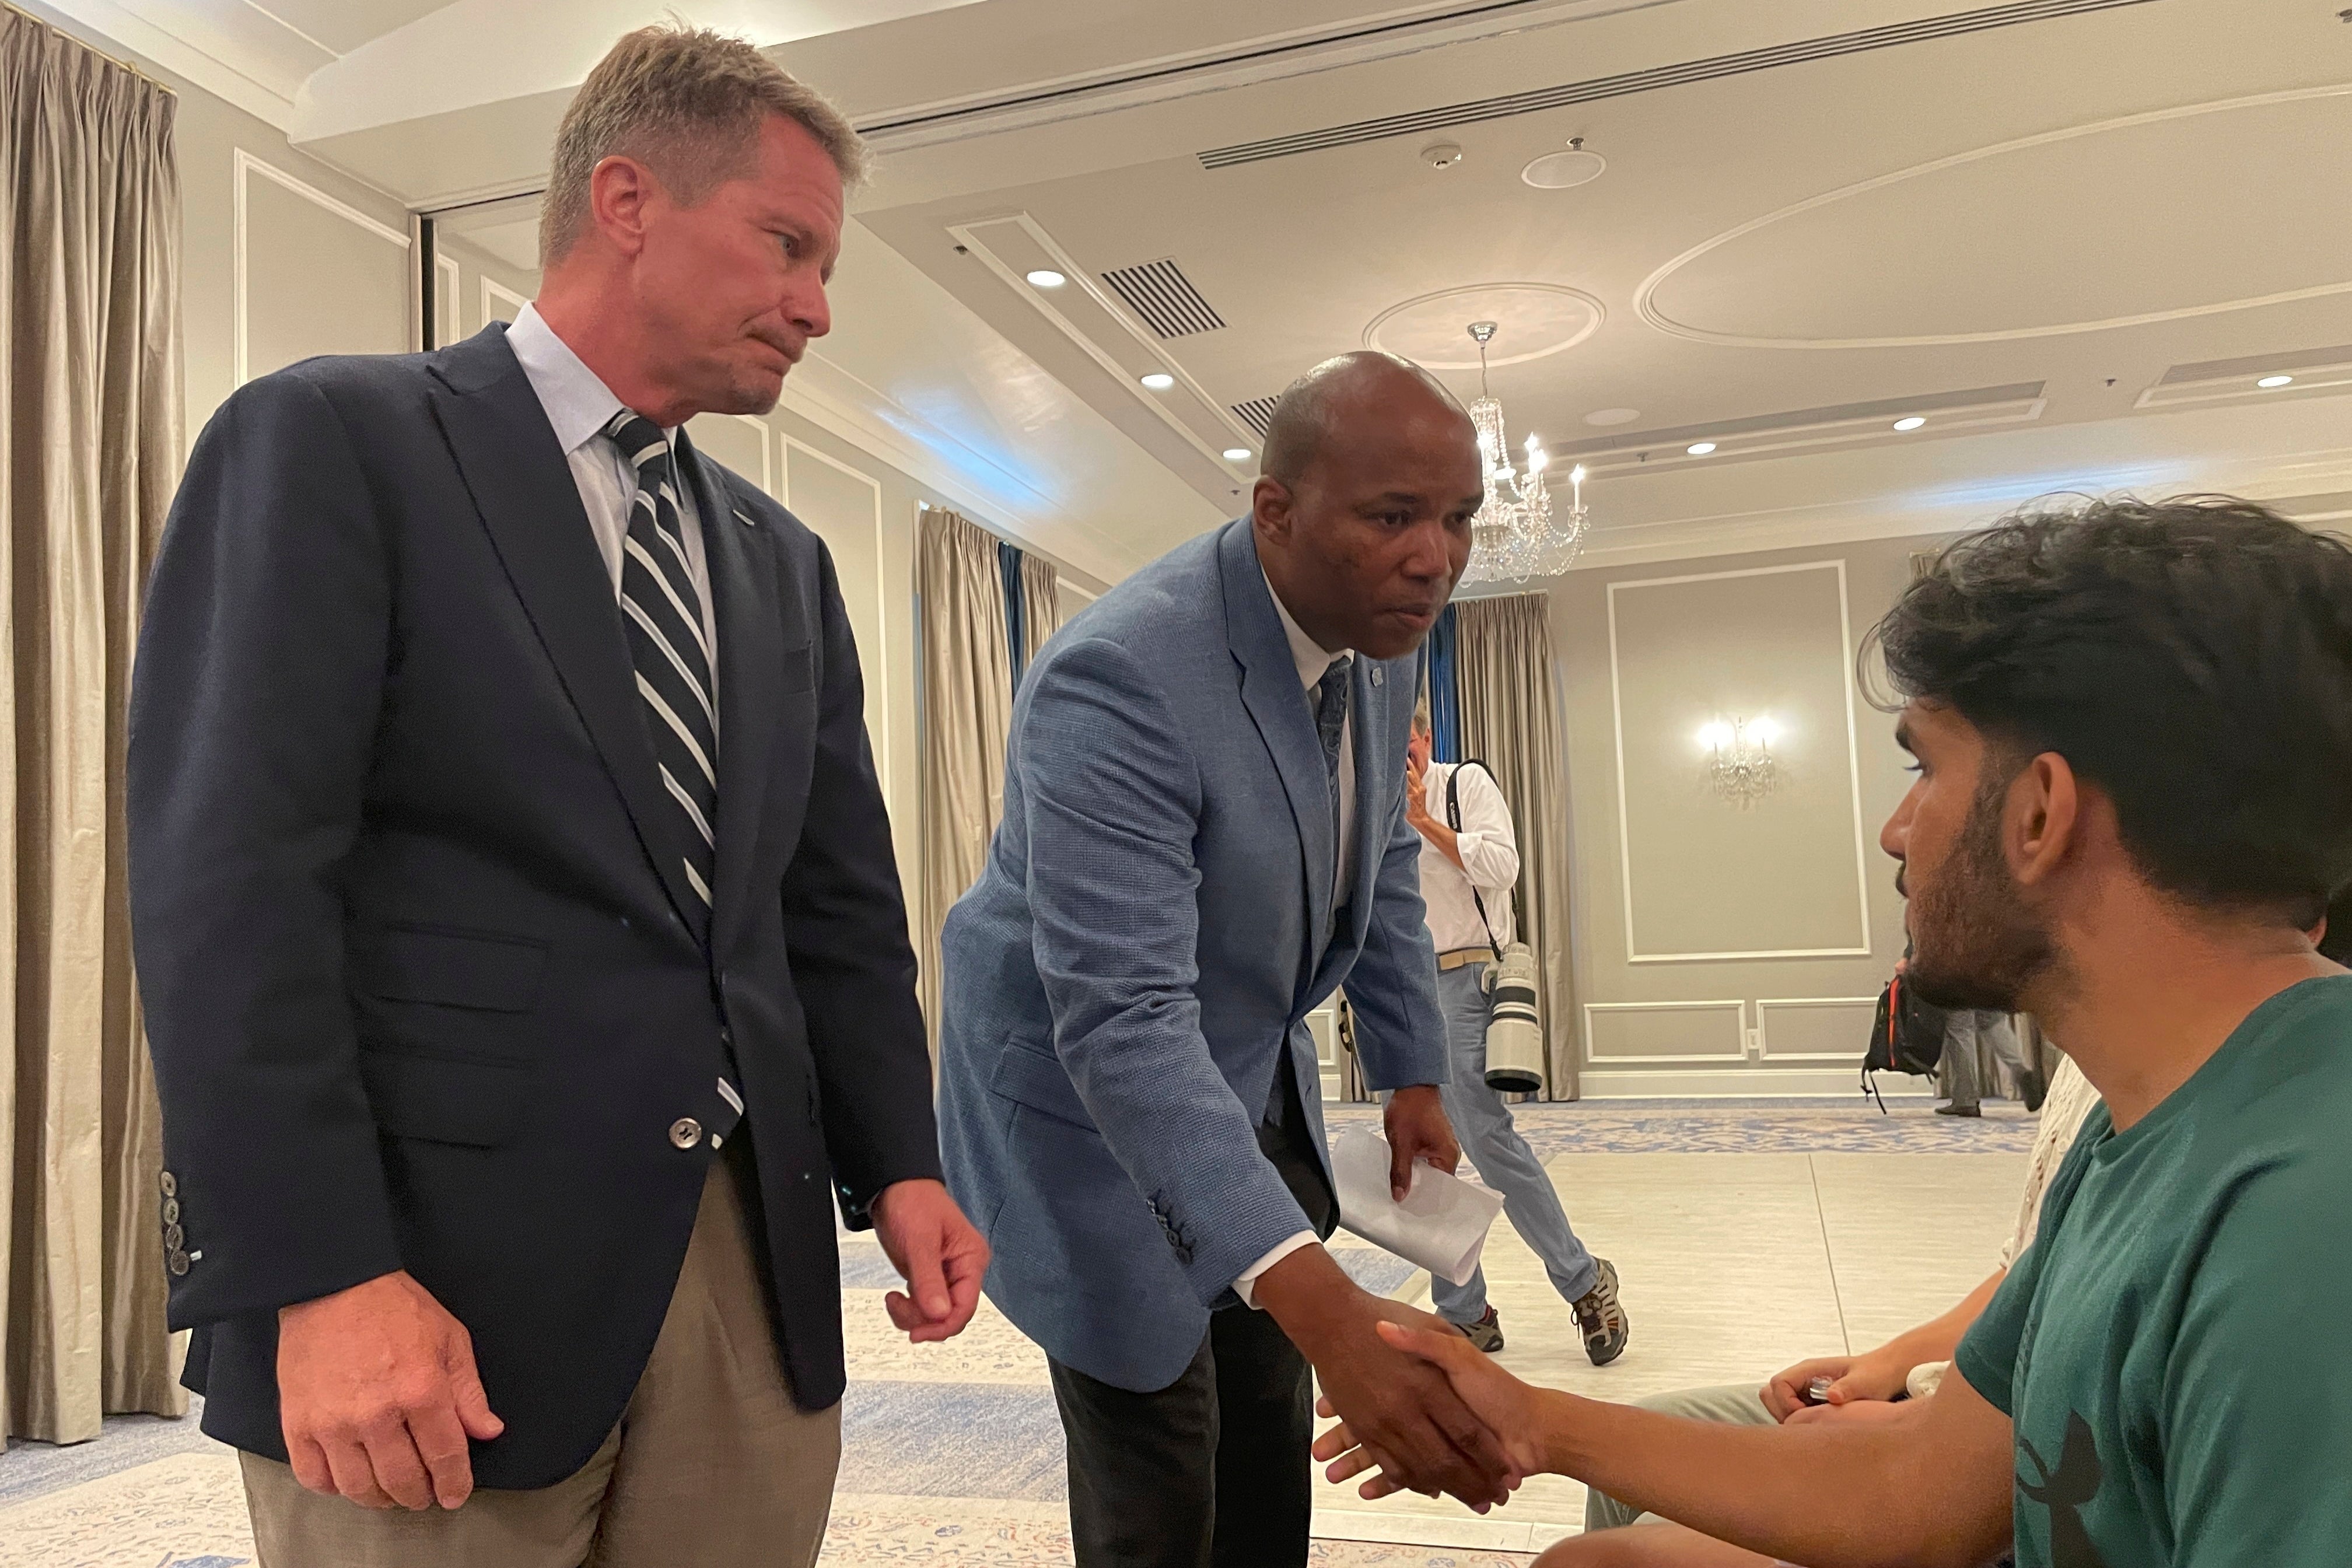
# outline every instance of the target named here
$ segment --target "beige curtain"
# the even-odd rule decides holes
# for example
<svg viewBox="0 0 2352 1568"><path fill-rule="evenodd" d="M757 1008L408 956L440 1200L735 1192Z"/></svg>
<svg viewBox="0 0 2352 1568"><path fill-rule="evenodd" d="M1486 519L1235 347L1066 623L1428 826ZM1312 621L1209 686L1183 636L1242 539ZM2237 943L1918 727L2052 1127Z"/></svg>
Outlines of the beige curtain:
<svg viewBox="0 0 2352 1568"><path fill-rule="evenodd" d="M1021 667L1025 670L1065 621L1059 605L1056 572L1050 563L1024 551L1021 565L1024 645Z"/></svg>
<svg viewBox="0 0 2352 1568"><path fill-rule="evenodd" d="M1003 806L1003 784L1011 703L1009 653L1003 582L995 538L955 513L935 508L922 513L917 565L917 585L921 617L923 777L921 820L920 996L935 1051L939 1031L940 933L949 910L979 876Z"/></svg>
<svg viewBox="0 0 2352 1568"><path fill-rule="evenodd" d="M185 1411L165 1318L159 1213L160 1127L129 953L121 784L125 711L139 598L176 476L179 448L178 197L170 92L25 16L0 8L0 851L9 878L0 900L0 980L13 1029L0 1054L0 1205L13 1223L0 1237L0 1405L9 1435L69 1442L96 1436L104 1413Z"/></svg>
<svg viewBox="0 0 2352 1568"><path fill-rule="evenodd" d="M1516 903L1520 939L1528 942L1537 958L1538 1005L1549 1043L1546 1098L1580 1099L1579 1031L1570 959L1569 805L1545 595L1532 594L1459 603L1457 616L1457 678L1463 755L1486 761L1498 781L1513 816L1523 864Z"/></svg>

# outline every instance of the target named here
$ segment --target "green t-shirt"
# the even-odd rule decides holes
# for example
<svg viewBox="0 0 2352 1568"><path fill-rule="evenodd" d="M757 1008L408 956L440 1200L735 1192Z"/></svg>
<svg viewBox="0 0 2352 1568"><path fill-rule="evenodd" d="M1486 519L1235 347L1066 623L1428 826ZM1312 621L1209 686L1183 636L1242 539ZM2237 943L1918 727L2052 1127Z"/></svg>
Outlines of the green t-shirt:
<svg viewBox="0 0 2352 1568"><path fill-rule="evenodd" d="M2117 1134L2104 1106L2093 1111L2046 1195L2039 1235L1958 1349L1955 1363L1970 1385L2013 1419L2019 1568L2345 1568L2352 1563L2352 1349L2344 1327L2352 1307L2352 975L2298 984L2258 1007L2195 1075L2129 1131Z"/></svg>

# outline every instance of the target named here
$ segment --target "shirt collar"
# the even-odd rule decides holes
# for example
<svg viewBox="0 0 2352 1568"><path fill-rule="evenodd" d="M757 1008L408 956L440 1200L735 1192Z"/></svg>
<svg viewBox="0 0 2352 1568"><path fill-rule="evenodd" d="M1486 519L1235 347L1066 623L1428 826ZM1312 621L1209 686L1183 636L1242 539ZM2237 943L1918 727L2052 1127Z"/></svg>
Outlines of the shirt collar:
<svg viewBox="0 0 2352 1568"><path fill-rule="evenodd" d="M544 410L562 447L568 455L599 434L625 405L554 331L530 304L525 304L508 330L507 339Z"/></svg>
<svg viewBox="0 0 2352 1568"><path fill-rule="evenodd" d="M1274 588L1269 577L1266 584L1286 637L1302 684L1311 690L1320 682L1332 665L1348 657L1349 650L1331 651L1325 649L1297 624Z"/></svg>

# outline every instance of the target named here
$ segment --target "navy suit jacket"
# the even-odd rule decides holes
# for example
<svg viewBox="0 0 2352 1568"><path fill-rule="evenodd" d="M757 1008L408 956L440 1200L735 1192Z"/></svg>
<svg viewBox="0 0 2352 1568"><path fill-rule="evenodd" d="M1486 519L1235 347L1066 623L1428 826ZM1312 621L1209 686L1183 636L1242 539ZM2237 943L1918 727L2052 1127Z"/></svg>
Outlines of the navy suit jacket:
<svg viewBox="0 0 2352 1568"><path fill-rule="evenodd" d="M1333 910L1336 826L1312 710L1244 519L1189 542L1115 588L1058 633L1030 669L1015 704L1001 825L982 878L952 910L942 936L941 1121L950 1185L995 1246L987 1290L1008 1317L1059 1361L1112 1385L1146 1392L1171 1384L1197 1353L1212 1309L1237 1304L1231 1286L1244 1270L1308 1222L1256 1139L1280 1071L1294 1074L1328 1177L1317 1063L1304 1017L1345 981L1367 1079L1380 1089L1444 1081L1446 1054L1417 868L1421 838L1404 817L1405 747L1416 698L1415 660L1356 661L1352 679L1356 845L1350 906Z"/></svg>
<svg viewBox="0 0 2352 1568"><path fill-rule="evenodd" d="M206 1395L205 1430L242 1449L283 1458L275 1380L276 1310L404 1268L467 1327L502 1436L474 1450L480 1485L538 1488L573 1473L616 1423L658 1334L715 1152L680 1121L752 1144L759 1252L773 1283L782 1356L801 1406L828 1407L844 1388L835 1196L856 1223L884 1185L939 1173L927 1055L890 835L865 733L859 665L825 546L767 496L678 442L705 536L719 636L719 822L710 949L697 941L614 590L556 437L499 325L467 342L421 356L313 360L245 385L213 417L194 451L150 584L131 695L128 785L133 929L178 1232L166 1232L172 1324L196 1329L186 1381ZM718 1086L731 1070L748 1107L741 1128Z"/></svg>

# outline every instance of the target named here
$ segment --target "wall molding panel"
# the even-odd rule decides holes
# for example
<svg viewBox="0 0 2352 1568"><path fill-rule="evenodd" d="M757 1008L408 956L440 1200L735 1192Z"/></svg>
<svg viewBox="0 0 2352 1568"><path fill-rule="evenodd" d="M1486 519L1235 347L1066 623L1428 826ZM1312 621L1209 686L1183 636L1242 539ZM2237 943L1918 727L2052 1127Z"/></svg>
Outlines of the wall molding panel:
<svg viewBox="0 0 2352 1568"><path fill-rule="evenodd" d="M1755 1002L1758 1059L1769 1062L1846 1062L1857 1070L1878 1002L1877 996L1857 997L1768 998ZM1801 1011L1816 1015L1816 1024L1826 1022L1820 1015L1840 1015L1834 1028L1845 1028L1850 1016L1853 1045L1849 1049L1805 1050L1797 1040L1796 1019L1790 1018L1782 1037L1791 1042L1787 1048L1774 1048L1771 1024L1775 1013L1786 1016Z"/></svg>
<svg viewBox="0 0 2352 1568"><path fill-rule="evenodd" d="M803 459L824 467L867 488L871 497L870 526L874 552L876 639L870 653L861 643L861 658L871 662L867 679L869 729L876 731L878 774L885 782L891 779L892 736L889 717L889 595L883 510L883 485L878 478L779 431L780 484L772 491L789 510L793 504L792 493L794 464Z"/></svg>
<svg viewBox="0 0 2352 1568"><path fill-rule="evenodd" d="M1607 586L1607 614L1620 889L1628 963L1636 965L1765 960L1861 957L1870 954L1867 835L1864 816L1853 675L1854 642L1845 561L1840 558L1767 567L1613 582ZM1776 578L1821 572L1835 574L1840 666L1834 677L1843 694L1843 793L1852 816L1855 939L1851 944L1643 951L1637 916L1634 836L1628 787L1624 658L1620 638L1620 600L1623 595L1719 582Z"/></svg>
<svg viewBox="0 0 2352 1568"><path fill-rule="evenodd" d="M495 307L501 301L519 313L521 308L530 302L527 297L501 284L484 272L479 279L480 318L476 330L487 326L496 317Z"/></svg>
<svg viewBox="0 0 2352 1568"><path fill-rule="evenodd" d="M1583 1061L1588 1068L1604 1072L1614 1067L1635 1064L1645 1067L1690 1066L1737 1068L1748 1061L1747 1004L1741 999L1608 1003L1590 1002L1583 1004ZM1722 1028L1725 1016L1728 1015L1728 1049L1723 1051L1599 1052L1601 1019L1628 1015L1660 1015L1664 1014L1712 1015L1715 1021L1710 1027Z"/></svg>
<svg viewBox="0 0 2352 1568"><path fill-rule="evenodd" d="M232 341L234 385L241 385L250 379L250 178L257 174L406 253L411 249L410 236L237 145L235 149L232 184Z"/></svg>

